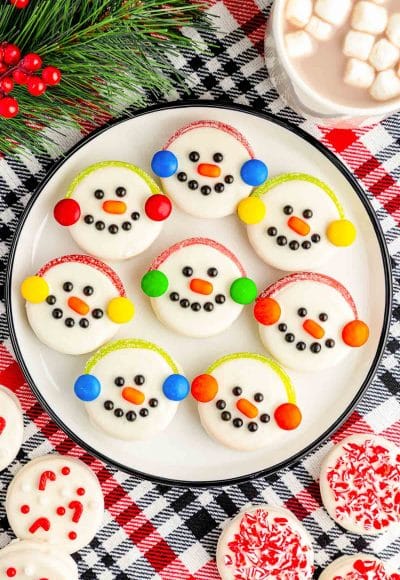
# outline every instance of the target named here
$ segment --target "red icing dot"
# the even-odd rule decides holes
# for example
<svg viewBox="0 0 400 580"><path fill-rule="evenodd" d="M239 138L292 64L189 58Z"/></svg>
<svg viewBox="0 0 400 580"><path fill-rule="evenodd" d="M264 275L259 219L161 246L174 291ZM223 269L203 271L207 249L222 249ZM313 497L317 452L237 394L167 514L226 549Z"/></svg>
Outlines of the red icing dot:
<svg viewBox="0 0 400 580"><path fill-rule="evenodd" d="M64 507L61 506L57 508L56 513L61 516L63 516L65 514L66 510Z"/></svg>
<svg viewBox="0 0 400 580"><path fill-rule="evenodd" d="M162 221L168 218L172 210L172 206L171 202L167 196L160 194L155 194L150 196L147 200L145 204L145 210L146 214L151 220L156 221Z"/></svg>
<svg viewBox="0 0 400 580"><path fill-rule="evenodd" d="M61 473L66 476L70 474L70 468L65 466L65 467L62 468Z"/></svg>
<svg viewBox="0 0 400 580"><path fill-rule="evenodd" d="M26 505L22 505L20 509L21 513L26 514L28 514L30 511L30 509L29 505L28 505L24 504Z"/></svg>
<svg viewBox="0 0 400 580"><path fill-rule="evenodd" d="M54 208L54 216L57 222L61 225L65 226L69 226L75 224L79 220L81 212L79 204L73 199L69 198L68 199L64 199L58 202Z"/></svg>
<svg viewBox="0 0 400 580"><path fill-rule="evenodd" d="M77 489L77 493L80 497L81 496L85 495L86 491L85 488L81 487Z"/></svg>
<svg viewBox="0 0 400 580"><path fill-rule="evenodd" d="M6 571L7 578L8 577L15 577L17 572L15 568L11 567L9 567Z"/></svg>
<svg viewBox="0 0 400 580"><path fill-rule="evenodd" d="M74 540L78 537L77 536L76 532L72 531L70 533L69 531L68 537L70 540Z"/></svg>

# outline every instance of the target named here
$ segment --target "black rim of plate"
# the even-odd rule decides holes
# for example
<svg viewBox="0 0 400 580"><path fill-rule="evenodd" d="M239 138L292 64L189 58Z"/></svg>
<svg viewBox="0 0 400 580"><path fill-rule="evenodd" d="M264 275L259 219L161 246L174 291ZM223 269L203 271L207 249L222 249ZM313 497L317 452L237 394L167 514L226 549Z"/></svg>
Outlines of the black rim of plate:
<svg viewBox="0 0 400 580"><path fill-rule="evenodd" d="M381 226L365 193L349 169L331 152L315 138L296 126L269 113L258 111L249 107L216 101L202 100L187 100L158 105L139 110L131 115L125 115L115 120L110 121L82 139L65 154L62 159L54 164L32 196L20 219L12 243L7 268L5 293L7 318L11 340L17 360L33 393L43 408L57 425L76 443L95 457L129 474L160 484L183 487L201 487L224 486L242 483L257 478L266 477L297 462L323 442L341 426L354 409L365 393L373 378L383 355L390 327L392 300L392 280L390 258ZM13 268L17 245L26 220L38 197L44 188L64 162L88 143L110 128L134 118L164 110L191 107L199 108L204 107L227 109L259 117L293 133L311 145L329 160L350 184L362 203L370 219L379 244L385 277L385 307L383 325L376 353L368 372L356 395L345 410L330 427L310 444L300 451L279 464L253 473L227 479L202 481L177 480L146 473L124 466L90 446L65 425L61 418L55 414L33 381L20 348L14 325L10 299Z"/></svg>

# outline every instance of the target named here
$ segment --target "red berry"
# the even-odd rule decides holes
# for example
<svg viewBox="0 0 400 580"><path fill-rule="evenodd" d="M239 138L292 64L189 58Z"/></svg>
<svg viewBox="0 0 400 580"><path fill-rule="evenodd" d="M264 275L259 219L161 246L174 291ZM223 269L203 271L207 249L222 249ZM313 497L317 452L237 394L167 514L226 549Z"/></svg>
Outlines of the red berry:
<svg viewBox="0 0 400 580"><path fill-rule="evenodd" d="M0 117L11 118L15 117L18 114L19 108L17 100L11 97L5 97L0 100Z"/></svg>
<svg viewBox="0 0 400 580"><path fill-rule="evenodd" d="M6 573L7 577L11 578L16 576L17 571L16 570L14 567L9 567L8 569L7 567Z"/></svg>
<svg viewBox="0 0 400 580"><path fill-rule="evenodd" d="M22 65L24 69L30 72L34 72L39 70L42 65L42 61L41 56L35 53L27 53L29 54L25 55L22 61Z"/></svg>
<svg viewBox="0 0 400 580"><path fill-rule="evenodd" d="M27 83L28 77L27 73L19 69L17 69L13 71L12 76L16 84L24 85Z"/></svg>
<svg viewBox="0 0 400 580"><path fill-rule="evenodd" d="M7 71L9 67L5 63L1 62L0 63L0 74L2 74L6 72L7 72Z"/></svg>
<svg viewBox="0 0 400 580"><path fill-rule="evenodd" d="M61 80L62 75L60 70L56 67L52 66L48 66L43 69L42 74L42 78L45 83L50 86L54 86L58 84Z"/></svg>
<svg viewBox="0 0 400 580"><path fill-rule="evenodd" d="M150 196L147 200L145 204L145 211L147 216L154 221L162 221L168 218L172 210L172 206L171 202L167 196L160 194L155 194Z"/></svg>
<svg viewBox="0 0 400 580"><path fill-rule="evenodd" d="M32 76L28 78L27 83L27 89L29 93L33 96L41 96L46 90L46 84L40 77Z"/></svg>
<svg viewBox="0 0 400 580"><path fill-rule="evenodd" d="M0 91L1 91L6 94L10 93L13 90L14 86L14 82L12 78L7 76L0 80Z"/></svg>
<svg viewBox="0 0 400 580"><path fill-rule="evenodd" d="M59 224L63 226L70 226L76 223L79 219L81 214L80 205L74 199L70 198L66 198L59 201L55 206L53 211L54 217Z"/></svg>
<svg viewBox="0 0 400 580"><path fill-rule="evenodd" d="M10 3L15 7L18 9L23 9L27 7L30 1L31 0L10 0Z"/></svg>
<svg viewBox="0 0 400 580"><path fill-rule="evenodd" d="M7 44L4 49L4 62L7 64L12 65L18 63L20 59L21 53L20 49L16 45L12 44Z"/></svg>

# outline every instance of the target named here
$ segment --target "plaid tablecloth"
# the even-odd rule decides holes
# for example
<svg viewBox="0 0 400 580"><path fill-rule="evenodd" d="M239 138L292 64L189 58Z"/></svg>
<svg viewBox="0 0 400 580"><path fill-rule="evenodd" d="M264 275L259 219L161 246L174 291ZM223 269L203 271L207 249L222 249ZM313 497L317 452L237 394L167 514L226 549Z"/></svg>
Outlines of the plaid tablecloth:
<svg viewBox="0 0 400 580"><path fill-rule="evenodd" d="M25 441L16 461L0 474L0 548L13 538L5 515L4 504L6 490L15 472L31 458L53 451L70 454L81 458L97 473L102 485L106 506L104 525L90 545L75 555L82 579L114 579L211 580L219 578L214 559L217 542L223 523L248 503L272 502L288 507L298 516L313 537L316 555L316 577L327 564L340 555L363 551L376 554L400 569L400 538L393 533L386 533L372 540L345 532L330 519L322 507L317 483L320 461L333 442L327 442L299 463L271 477L236 486L203 490L171 488L137 479L111 468L90 456L65 436L42 410L27 386L11 351L2 296L1 311L0 382L17 393L25 412ZM377 432L400 444L400 413L398 352L400 336L400 228L400 190L397 182L400 176L400 116L396 115L371 128L356 130L326 129L299 117L283 104L269 80L263 59L263 38L272 0L222 0L210 3L209 12L219 17L219 34L205 34L203 38L212 48L208 58L189 53L175 60L175 66L184 73L191 86L190 98L223 99L270 111L299 125L317 137L339 156L362 182L381 221L390 251L394 273L394 304L392 328L384 357L373 384L351 418L335 436L334 441L354 432ZM31 194L54 161L50 155L0 159L0 269L2 291L9 247L17 222ZM70 139L61 144L65 150L80 138L80 134L71 134ZM171 100L185 95L168 95Z"/></svg>

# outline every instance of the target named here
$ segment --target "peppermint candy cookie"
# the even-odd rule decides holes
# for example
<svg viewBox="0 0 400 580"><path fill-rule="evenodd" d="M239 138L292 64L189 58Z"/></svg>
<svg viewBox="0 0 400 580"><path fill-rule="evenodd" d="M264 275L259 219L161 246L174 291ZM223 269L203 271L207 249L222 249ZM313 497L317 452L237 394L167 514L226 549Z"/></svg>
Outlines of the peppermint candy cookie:
<svg viewBox="0 0 400 580"><path fill-rule="evenodd" d="M208 337L224 331L238 318L245 304L249 304L255 299L257 292L255 283L247 277L244 269L236 256L223 245L213 240L204 238L191 238L180 242L172 246L155 259L141 281L141 286L144 293L151 298L151 305L156 315L162 323L178 333L193 337Z"/></svg>
<svg viewBox="0 0 400 580"><path fill-rule="evenodd" d="M0 385L0 471L7 467L16 457L23 441L23 430L24 428L22 411L18 399L11 391Z"/></svg>
<svg viewBox="0 0 400 580"><path fill-rule="evenodd" d="M286 276L270 286L258 297L254 309L254 316L259 325L261 340L269 352L283 365L298 371L318 371L335 365L350 352L350 348L363 346L368 339L369 333L368 326L358 318L357 308L351 296L344 286L334 279L324 275L308 272L302 272Z"/></svg>
<svg viewBox="0 0 400 580"><path fill-rule="evenodd" d="M238 215L247 226L249 240L257 254L268 264L276 268L287 271L314 270L330 259L336 248L350 246L356 239L356 228L346 217L342 206L334 191L325 183L311 175L299 173L291 173L277 176L255 190L250 197L241 201L238 207Z"/></svg>
<svg viewBox="0 0 400 580"><path fill-rule="evenodd" d="M0 578L12 578L16 580L78 580L78 568L71 556L62 553L55 547L43 542L38 542L26 540L17 540L12 542L0 551Z"/></svg>
<svg viewBox="0 0 400 580"><path fill-rule="evenodd" d="M208 368L205 374L200 375L193 380L191 391L193 396L198 402L198 409L202 425L208 434L222 444L238 450L253 450L267 446L282 443L282 430L296 429L300 424L302 417L296 402L295 390L288 376L276 362L256 353L235 353L220 358Z"/></svg>
<svg viewBox="0 0 400 580"><path fill-rule="evenodd" d="M67 255L50 261L39 270L36 275L26 278L21 286L21 293L26 302L26 309L29 322L36 335L43 343L57 351L67 354L79 355L94 350L109 340L118 332L120 325L131 320L134 313L134 306L126 296L124 285L114 270L104 263L92 257L84 255Z"/></svg>
<svg viewBox="0 0 400 580"><path fill-rule="evenodd" d="M164 192L186 213L202 218L220 218L234 213L240 199L250 194L254 186L260 185L268 178L268 170L265 163L255 158L254 152L243 135L232 126L217 121L203 120L191 123L178 130L168 141L162 150L157 152L152 158L152 171L160 177Z"/></svg>
<svg viewBox="0 0 400 580"><path fill-rule="evenodd" d="M400 580L400 574L388 571L386 565L380 560L373 556L360 553L352 556L343 556L337 559L325 569L319 577L319 580Z"/></svg>
<svg viewBox="0 0 400 580"><path fill-rule="evenodd" d="M263 579L296 580L312 579L314 567L314 556L311 539L307 532L296 517L290 511L283 508L267 505L259 505L242 512L230 522L220 537L217 549L217 567L222 580Z"/></svg>
<svg viewBox="0 0 400 580"><path fill-rule="evenodd" d="M75 382L74 390L77 397L84 402L88 414L94 425L113 437L128 440L146 439L155 435L165 429L173 419L180 403L189 394L189 384L172 358L162 349L153 343L137 339L123 339L111 343L103 347L88 361L84 373Z"/></svg>
<svg viewBox="0 0 400 580"><path fill-rule="evenodd" d="M65 553L72 553L79 550L91 541L101 526L104 510L104 500L100 485L94 473L82 462L76 459L55 454L51 454L33 460L24 466L13 479L8 489L5 506L8 520L13 531L18 539L45 542L54 546Z"/></svg>
<svg viewBox="0 0 400 580"><path fill-rule="evenodd" d="M54 208L54 217L59 224L68 228L75 242L85 251L100 258L112 260L123 260L139 254L149 247L161 232L163 221L169 217L172 208L170 200L164 195L160 194L159 187L146 172L132 164L116 161L106 161L92 165L80 173L71 184L64 199L59 201Z"/></svg>
<svg viewBox="0 0 400 580"><path fill-rule="evenodd" d="M361 535L367 534L374 535L378 534L393 526L400 526L400 448L384 438L370 434L361 434L346 438L333 448L324 461L321 467L320 486L322 499L325 507L332 518L345 529Z"/></svg>

